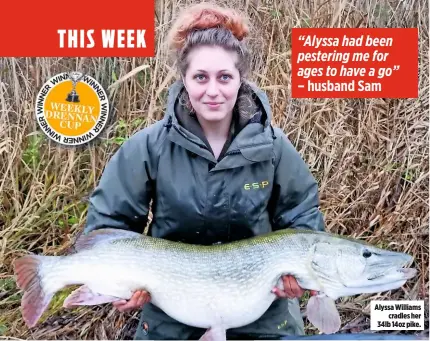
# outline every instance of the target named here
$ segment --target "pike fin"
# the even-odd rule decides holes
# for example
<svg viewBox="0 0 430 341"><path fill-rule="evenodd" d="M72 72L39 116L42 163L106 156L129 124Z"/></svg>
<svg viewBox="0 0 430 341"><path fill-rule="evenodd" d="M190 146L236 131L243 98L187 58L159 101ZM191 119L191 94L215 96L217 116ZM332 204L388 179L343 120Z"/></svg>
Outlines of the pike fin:
<svg viewBox="0 0 430 341"><path fill-rule="evenodd" d="M200 339L202 341L226 341L226 331L223 327L215 326L216 327L212 327L207 330Z"/></svg>
<svg viewBox="0 0 430 341"><path fill-rule="evenodd" d="M14 265L14 269L16 277L16 281L19 288L23 290L24 294L21 301L21 312L25 322L29 328L34 327L41 316L48 306L55 292L46 293L44 290L38 273L39 267L43 261L44 256L28 255L15 260Z"/></svg>
<svg viewBox="0 0 430 341"><path fill-rule="evenodd" d="M122 299L120 298L101 294L93 292L88 286L84 285L77 289L72 292L64 301L63 306L65 308L70 308L82 305L97 305L117 301Z"/></svg>
<svg viewBox="0 0 430 341"><path fill-rule="evenodd" d="M75 242L73 246L75 250L79 252L83 250L90 249L97 244L104 242L108 242L113 240L129 238L140 238L144 235L134 232L120 229L112 228L105 228L101 229L92 231L87 234L82 233L77 237Z"/></svg>
<svg viewBox="0 0 430 341"><path fill-rule="evenodd" d="M326 334L331 334L336 332L340 329L341 323L340 316L335 304L334 300L327 296L323 294L319 295L313 296L309 299L307 306L307 316L308 320L322 332Z"/></svg>

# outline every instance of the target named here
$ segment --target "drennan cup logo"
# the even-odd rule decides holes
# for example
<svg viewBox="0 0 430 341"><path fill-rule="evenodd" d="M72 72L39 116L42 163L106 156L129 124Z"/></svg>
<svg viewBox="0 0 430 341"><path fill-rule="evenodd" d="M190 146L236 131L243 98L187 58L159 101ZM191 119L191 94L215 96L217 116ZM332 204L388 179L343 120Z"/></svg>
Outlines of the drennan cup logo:
<svg viewBox="0 0 430 341"><path fill-rule="evenodd" d="M109 105L107 95L102 86L93 78L80 72L65 73L57 75L48 80L42 87L38 94L36 101L36 119L43 132L51 139L63 145L74 146L80 145L88 142L94 139L103 129L108 119L109 109Z"/></svg>

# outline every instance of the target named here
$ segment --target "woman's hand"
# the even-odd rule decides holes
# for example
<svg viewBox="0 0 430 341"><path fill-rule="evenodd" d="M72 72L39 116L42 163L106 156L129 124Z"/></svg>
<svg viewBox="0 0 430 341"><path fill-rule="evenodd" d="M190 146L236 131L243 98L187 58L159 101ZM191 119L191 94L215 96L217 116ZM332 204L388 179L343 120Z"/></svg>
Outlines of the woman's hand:
<svg viewBox="0 0 430 341"><path fill-rule="evenodd" d="M135 310L142 308L144 304L148 303L150 300L150 295L147 291L141 290L137 290L128 301L124 300L116 301L112 303L120 312L127 312Z"/></svg>
<svg viewBox="0 0 430 341"><path fill-rule="evenodd" d="M284 289L285 290L282 290L276 287L272 290L273 293L280 298L288 298L290 299L295 298L299 298L304 294L305 290L301 288L298 284L296 279L292 276L290 275L286 275L282 277ZM317 291L311 290L310 293L312 296L317 295Z"/></svg>

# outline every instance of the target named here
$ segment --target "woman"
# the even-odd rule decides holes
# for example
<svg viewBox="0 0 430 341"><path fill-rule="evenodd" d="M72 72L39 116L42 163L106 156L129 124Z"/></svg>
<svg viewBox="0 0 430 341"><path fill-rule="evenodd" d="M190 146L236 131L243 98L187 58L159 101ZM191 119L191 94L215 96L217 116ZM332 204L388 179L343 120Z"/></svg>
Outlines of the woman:
<svg viewBox="0 0 430 341"><path fill-rule="evenodd" d="M280 129L271 127L271 111L266 94L246 79L249 65L249 56L243 39L249 32L243 18L233 11L208 5L196 5L183 12L171 29L169 40L176 53L181 78L170 87L164 119L138 132L125 142L108 163L98 186L91 196L86 231L107 227L143 232L146 225L151 199L153 216L148 235L182 242L208 245L229 242L288 227L324 230L324 224L319 205L317 184L301 157ZM279 297L262 317L251 325L228 331L227 339L275 339L287 335L304 334L297 298L304 293L292 276L283 276L284 289L274 288L273 293ZM114 302L115 307L122 312L144 307L135 339L198 339L206 330L183 325L169 317L150 303L150 294L140 290L128 301Z"/></svg>

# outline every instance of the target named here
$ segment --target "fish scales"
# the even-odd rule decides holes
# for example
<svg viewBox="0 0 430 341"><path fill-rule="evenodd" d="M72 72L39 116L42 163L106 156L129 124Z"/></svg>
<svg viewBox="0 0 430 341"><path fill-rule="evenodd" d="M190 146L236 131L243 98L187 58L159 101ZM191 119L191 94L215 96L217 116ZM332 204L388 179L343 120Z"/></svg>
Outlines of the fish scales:
<svg viewBox="0 0 430 341"><path fill-rule="evenodd" d="M406 254L386 251L349 239L321 232L293 229L283 230L245 240L213 246L191 245L143 236L130 232L107 229L94 232L77 241L78 253L60 257L28 256L17 261L15 267L19 282L26 292L22 302L24 317L29 325L34 325L54 293L64 287L73 284L84 285L66 299L65 306L101 303L130 298L134 291L144 289L151 294L151 302L173 318L185 324L219 332L249 324L261 317L276 298L272 291L274 286L282 287L281 275L292 274L302 288L319 291L319 295L310 299L308 305L308 319L327 334L340 328L340 319L333 301L341 295L382 290L397 287L415 274L412 269L399 269L412 258ZM40 307L33 307L36 296L41 299ZM33 272L35 277L29 281L24 277ZM321 312L319 307L327 307Z"/></svg>
<svg viewBox="0 0 430 341"><path fill-rule="evenodd" d="M211 247L183 245L166 241L149 238L117 240L109 244L97 246L90 250L85 250L64 260L62 267L65 272L60 271L56 276L63 280L61 286L87 281L101 283L89 285L102 294L116 296L130 296L134 290L145 288L151 294L151 300L166 312L186 323L192 323L202 328L209 328L214 319L221 320L226 327L231 328L252 322L255 316L266 310L275 298L271 291L283 271L289 271L302 266L296 261L288 268L281 268L285 261L279 262L281 253L288 259L290 253L305 252L297 239L291 236L291 240L282 240L273 235L272 238L265 238L251 242L239 242L234 245L222 245ZM67 269L76 267L80 263L78 272L71 272ZM46 282L53 281L52 275L47 272ZM285 242L292 244L287 248ZM171 290L178 287L181 290ZM115 254L114 259L110 255Z"/></svg>

